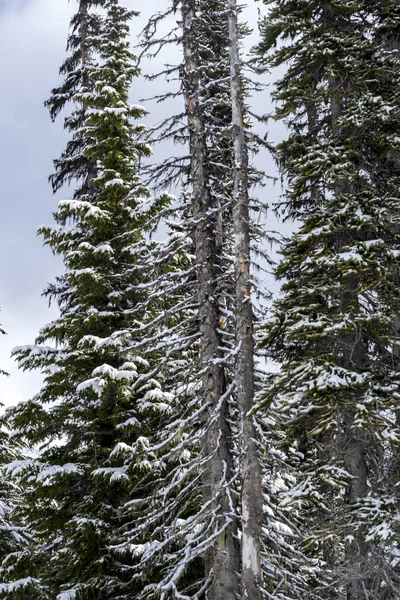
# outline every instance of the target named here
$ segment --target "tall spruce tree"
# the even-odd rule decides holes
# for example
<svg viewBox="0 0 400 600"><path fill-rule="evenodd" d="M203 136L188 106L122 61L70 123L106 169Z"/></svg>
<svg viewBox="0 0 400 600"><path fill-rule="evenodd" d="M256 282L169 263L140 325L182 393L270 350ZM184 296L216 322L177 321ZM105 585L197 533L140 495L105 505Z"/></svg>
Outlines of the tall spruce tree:
<svg viewBox="0 0 400 600"><path fill-rule="evenodd" d="M163 182L182 176L186 179L185 203L180 215L180 228L188 233L196 260L196 280L185 302L196 310L180 324L180 336L184 339L198 338L197 354L181 373L187 400L171 410L165 429L148 446L155 464L163 465L162 475L146 489L142 487L142 497L127 503L126 511L131 514L132 527L126 533L125 549L133 541L140 558L131 575L135 583L146 573L150 575L142 595L149 597L172 595L177 596L196 597L207 591L209 598L238 595L240 588L240 568L240 546L236 532L239 518L237 497L240 492L237 409L234 378L235 337L234 312L235 298L232 237L233 231L232 211L234 202L233 176L235 163L232 136L232 107L231 103L228 17L224 2L215 1L193 2L173 2L167 12L152 19L145 44L156 51L167 42L157 40L153 27L162 18L180 9L182 14L180 42L182 46L183 63L178 67L186 113L166 120L152 135L163 139L168 136L189 143L189 156L167 160L154 174ZM144 513L145 493L153 494L154 511ZM174 465L177 456L187 456L184 466ZM176 433L177 424L185 436ZM167 71L170 75L175 67L168 67Z"/></svg>
<svg viewBox="0 0 400 600"><path fill-rule="evenodd" d="M242 536L243 560L238 559L239 548L235 541L237 524L233 523L218 540L218 550L214 547L213 538L205 539L199 523L208 506L207 497L202 492L203 508L198 515L180 523L180 527L175 534L169 530L170 539L184 538L188 523L198 522L199 534L195 540L186 534L187 545L175 545L175 554L169 553L170 567L164 561L165 577L150 593L174 589L178 581L187 583L188 563L199 557L203 558L198 571L198 590L212 573L213 579L209 592L211 598L222 593L223 581L230 577L231 586L226 588L231 595L242 583L243 593L260 594L260 537L263 545L263 587L273 591L280 588L288 572L287 561L292 560L293 549L288 540L293 534L284 515L278 511L270 491L266 497L269 514L264 516L266 523L263 529L261 523L261 480L255 438L260 436L260 423L256 426L249 414L253 399L252 382L253 376L253 314L248 298L254 279L249 279L250 261L249 240L254 245L256 229L251 211L259 206L247 195L255 174L247 165L247 145L251 140L243 103L247 86L238 57L238 44L242 34L237 34L237 8L218 1L173 2L165 13L156 15L149 24L145 45L148 51L155 54L168 43L179 41L182 47L184 62L176 67L169 65L163 74L179 73L186 111L165 120L153 132L153 139L169 138L189 145L190 154L172 157L153 172L162 181L182 177L187 183L186 204L180 226L191 233L197 256L197 298L200 321L200 365L206 367L198 375L192 366L190 378L202 381L198 396L199 406L207 407L207 399L214 397L207 392L212 383L216 390L228 389L227 403L213 424L206 420L199 439L204 436L201 448L199 470L209 488L205 491L217 500L221 499L221 486L216 483L221 461L228 451L233 484L227 490L234 502L229 516L239 523L242 510L236 500L242 492L246 494L243 511L248 516L245 520L246 537ZM175 29L169 37L158 38L156 34L158 22L180 8L182 12L182 35ZM218 427L220 451L209 461L206 453ZM235 276L232 257L235 253L233 242L234 209L237 221L237 263ZM241 369L241 405L239 418L235 380ZM143 554L142 572L157 553L154 549ZM231 577L234 562L243 566L243 574L236 580ZM225 568L218 567L222 551L229 553L229 546L233 549L225 562ZM240 330L235 331L235 304L241 321ZM247 248L240 247L243 230L247 231ZM203 356L218 357L208 368ZM196 588L187 586L186 592L189 597L196 596ZM157 100L178 96L178 92L167 92ZM240 137L240 161L234 151ZM232 128L232 107L235 113L235 124ZM237 291L233 282L239 273ZM220 511L220 523L227 517ZM240 355L235 366L237 347ZM180 587L173 593L184 593ZM176 562L178 554L183 562ZM249 557L248 549L254 543Z"/></svg>
<svg viewBox="0 0 400 600"><path fill-rule="evenodd" d="M203 15L195 0L182 3L183 37L182 41L185 75L183 81L188 125L191 162L191 192L193 207L193 215L196 225L194 236L197 270L197 297L199 306L200 366L203 372L201 394L202 402L208 406L206 427L202 450L202 458L206 460L203 470L203 505L209 505L215 522L212 535L218 538L218 546L211 543L203 558L206 577L212 574L210 597L219 600L225 595L233 599L239 591L236 575L239 569L239 550L235 535L237 526L229 487L233 474L233 465L228 417L228 397L230 393L225 371L221 337L218 331L220 318L218 285L217 280L217 233L219 213L219 201L210 183L210 158L207 145L207 129L202 102L203 79L201 73L203 66L199 49L202 31L201 22Z"/></svg>
<svg viewBox="0 0 400 600"><path fill-rule="evenodd" d="M23 518L21 511L23 498L20 487L10 479L6 466L12 462L23 458L21 448L10 440L9 434L3 429L0 436L0 598L8 598L12 593L19 597L24 597L25 577L29 568L29 561L31 557L31 547L33 543L32 531L29 525ZM2 419L2 426L5 424Z"/></svg>
<svg viewBox="0 0 400 600"><path fill-rule="evenodd" d="M241 511L237 499L242 491L241 480L243 472L247 498L243 508L246 515L254 496L253 483L258 480L257 509L246 520L246 540L254 544L250 559L255 561L251 585L243 584L243 593L259 593L260 578L261 483L256 449L254 424L248 414L253 401L253 391L247 387L253 377L252 305L243 303L243 294L250 294L249 265L249 246L238 249L237 273L241 273L236 296L233 257L234 206L239 207L241 222L237 232L238 247L241 236L238 230L247 228L247 243L254 240L255 228L250 225L252 218L243 214L248 207L255 208L254 199L250 202L247 192L255 174L248 169L244 134L250 140L243 102L246 85L239 62L236 6L230 7L229 18L225 1L173 2L165 13L156 15L149 24L145 45L148 51L156 53L170 41L167 36L157 40L156 28L159 21L181 8L182 34L174 30L171 35L173 43L178 40L182 47L183 63L177 67L168 66L164 74L179 73L186 112L167 119L153 131L153 139L169 137L175 141L189 143L189 155L172 157L153 172L162 182L181 177L186 181L185 205L180 224L193 240L197 266L196 296L200 326L198 369L191 366L189 380L196 381L197 411L212 411L202 417L203 430L191 433L192 420L185 415L186 442L179 440L180 448L191 439L200 442L195 454L191 446L191 472L198 473L197 486L192 484L172 506L195 505L188 500L198 494L198 513L179 520L180 528L164 527L165 542L160 542L161 525L157 530L157 542L141 548L142 558L137 569L147 573L149 564L157 564L164 577L146 591L148 595L171 592L195 598L206 585L210 597L237 593L248 566L248 545L243 544L245 560L241 560L236 535ZM241 388L247 399L241 398L240 421L235 386L236 372L251 354L245 385L242 377ZM272 590L284 578L285 569L276 561L267 568ZM235 367L235 305L240 306L241 328L237 336L240 359ZM230 485L221 485L221 465L231 471ZM234 149L237 137L241 137L242 153L240 170ZM166 524L172 519L167 509L157 511ZM234 89L235 124L232 129L232 104L231 77ZM282 524L274 506L273 524L277 531ZM210 526L210 514L217 528L222 526L217 537ZM277 534L276 556L283 551L283 545ZM159 553L165 548L171 548L166 562ZM239 570L242 561L244 573L236 579L231 574ZM189 532L195 523L198 531L195 540ZM163 485L170 495L173 487ZM270 537L265 527L262 538ZM252 532L248 531L249 520L253 528ZM197 584L190 578L197 575ZM228 32L231 20L231 40ZM157 100L168 98L168 93ZM243 338L246 346L242 353ZM177 98L178 92L170 93ZM225 552L227 557L220 563Z"/></svg>
<svg viewBox="0 0 400 600"><path fill-rule="evenodd" d="M154 511L145 513L146 524L134 516L143 504L143 497L127 504L127 512L131 512L132 527L126 532L126 546L134 541L141 557L132 574L134 582L143 577L143 573L149 574L148 586L142 591L144 596L168 595L194 597L207 591L210 597L235 596L239 591L239 579L234 574L240 569L239 548L237 538L236 481L229 416L232 397L232 306L233 294L231 261L224 261L231 221L227 216L225 232L222 227L222 214L230 215L228 186L230 165L222 156L231 159L231 150L216 144L217 131L230 144L231 110L230 106L227 19L220 29L226 34L223 42L216 35L210 47L206 42L210 22L216 23L221 6L219 2L209 3L184 2L174 4L172 10L181 9L183 61L181 69L183 95L185 99L187 124L182 127L175 118L162 125L162 132L169 131L190 143L190 163L181 162L176 173L171 161L157 172L161 180L184 174L187 179L187 189L183 195L185 202L179 214L179 227L189 235L189 246L197 261L191 268L191 290L186 287L186 305L192 308L176 329L181 339L197 340L196 353L180 372L180 404L173 406L164 430L150 442L149 451L153 450L158 463L164 466L158 479L149 489L154 501ZM216 72L224 74L224 86L215 84ZM144 530L147 544L143 545L143 534Z"/></svg>
<svg viewBox="0 0 400 600"><path fill-rule="evenodd" d="M10 462L21 458L21 451L17 445L10 443L10 436L4 429L4 423L2 418L1 423L2 429L0 433L0 597L7 596L10 590L8 583L11 571L16 574L16 565L20 566L25 563L26 558L29 554L28 550L31 538L19 514L21 499L19 487L11 481L5 468ZM6 332L0 324L0 333L5 336ZM9 375L5 371L0 370L0 375ZM0 404L2 408L5 404Z"/></svg>
<svg viewBox="0 0 400 600"><path fill-rule="evenodd" d="M309 580L309 593L324 598L355 600L398 597L397 518L398 489L386 466L400 439L396 418L399 380L398 355L398 256L399 122L399 92L395 81L400 67L398 50L387 42L397 38L398 2L272 2L265 24L263 44L259 47L264 60L272 66L288 65L285 76L277 83L278 116L289 125L290 137L278 147L279 162L287 185L282 208L287 218L299 220L298 230L284 247L277 275L283 281L281 297L275 302L266 339L267 352L283 365L266 397L280 415L285 434L283 444L288 462L296 472L295 484L287 491L285 501L301 519L302 548L315 562L315 577Z"/></svg>
<svg viewBox="0 0 400 600"><path fill-rule="evenodd" d="M152 354L156 363L150 363L146 356L146 324L158 319L155 310L167 310L163 298L156 298L149 309L150 266L155 263L159 247L148 238L170 198L164 195L154 200L139 178L138 165L141 158L149 155L149 147L140 140L144 127L133 122L145 115L143 107L129 104L128 93L133 78L140 74L128 44L129 19L135 14L112 0L104 3L105 14L99 30L86 40L98 53L98 60L88 63L72 94L80 121L80 127L73 130L73 138L79 151L79 160L56 162L56 174L78 185L73 199L60 201L56 215L56 227L42 227L40 231L45 241L64 261L66 274L47 288L47 295L58 303L61 316L42 329L36 345L16 349L15 354L24 369L40 369L45 377L43 387L35 397L8 412L8 421L17 438L38 449L38 455L27 461L16 461L10 467L24 484L24 516L36 530L36 547L33 552L33 574L26 575L23 588L10 585L11 592L29 597L68 599L117 598L127 581L126 570L134 561L134 554L121 556L113 547L116 529L121 525L120 508L130 497L131 486L147 472L150 463L146 455L146 431L160 427L158 417L168 409L169 395L165 394L155 377L161 357ZM120 450L130 445L136 469L129 470L119 462ZM82 194L81 182L89 182L90 191Z"/></svg>
<svg viewBox="0 0 400 600"><path fill-rule="evenodd" d="M106 0L80 0L78 10L71 20L70 29L67 44L68 56L60 68L60 74L63 78L62 84L58 87L53 89L50 98L44 103L54 121L70 102L74 102L75 94L79 91L89 91L94 87L89 74L96 56L95 41L100 32L102 20L101 16L98 12L94 12L93 8L104 6ZM82 104L74 104L73 111L64 119L64 127L72 136L60 158L54 161L55 171L49 179L55 192L79 177L80 184L75 191L75 197L87 194L90 187L89 182L96 172L95 166L89 157L85 155L84 149L90 141L79 134L79 129L84 124L85 108Z"/></svg>

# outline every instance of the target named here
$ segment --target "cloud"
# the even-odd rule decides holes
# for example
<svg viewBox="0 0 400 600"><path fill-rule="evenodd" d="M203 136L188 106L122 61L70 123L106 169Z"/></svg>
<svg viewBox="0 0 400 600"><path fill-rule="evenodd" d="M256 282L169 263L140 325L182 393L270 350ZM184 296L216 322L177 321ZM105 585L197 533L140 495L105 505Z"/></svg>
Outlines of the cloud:
<svg viewBox="0 0 400 600"><path fill-rule="evenodd" d="M0 13L3 12L19 12L24 9L29 2L29 0L0 0Z"/></svg>

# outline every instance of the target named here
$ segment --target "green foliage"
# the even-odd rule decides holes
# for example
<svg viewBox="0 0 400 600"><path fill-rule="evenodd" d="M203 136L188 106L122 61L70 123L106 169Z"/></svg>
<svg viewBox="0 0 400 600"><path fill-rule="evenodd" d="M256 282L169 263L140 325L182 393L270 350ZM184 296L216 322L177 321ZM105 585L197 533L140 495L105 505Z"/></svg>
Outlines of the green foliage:
<svg viewBox="0 0 400 600"><path fill-rule="evenodd" d="M390 45L397 35L394 23L399 10L396 3L344 1L336 2L274 2L265 23L265 39L259 50L269 66L287 65L284 77L276 84L277 118L286 120L290 133L288 139L276 148L286 187L281 207L286 218L298 221L297 230L282 249L282 259L275 273L282 282L281 295L274 304L266 330L265 346L269 355L283 366L265 395L284 431L281 447L295 476L282 501L300 516L303 552L319 561L318 586L308 584L321 598L353 597L354 589L362 580L367 598L375 598L375 590L385 585L385 598L395 598L399 575L393 567L393 556L397 551L397 522L392 506L398 492L389 475L398 454L399 433L397 422L399 378L398 359L399 270L398 209L399 193L399 91L392 74L400 71L399 51Z"/></svg>
<svg viewBox="0 0 400 600"><path fill-rule="evenodd" d="M84 188L78 187L73 199L60 202L55 217L56 227L42 227L40 232L46 244L65 261L65 274L47 287L46 294L59 305L60 316L42 329L36 345L16 349L15 354L23 370L40 369L44 376L44 386L33 399L7 411L7 421L16 439L38 450L33 459L11 463L9 469L24 488L22 515L34 528L35 539L25 560L21 557L10 558L8 597L24 598L30 594L62 600L73 596L81 600L114 598L121 593L135 557L129 549L123 555L114 549L116 533L125 522L120 508L135 497L133 489L145 478L150 478L154 453L146 455L147 437L161 426L173 395L164 391L162 374L159 382L159 357L154 349L158 342L151 327L154 320L162 324L165 302L161 274L157 285L152 278L157 270L169 272L189 263L176 238L162 247L150 238L164 212L168 213L172 198L165 194L155 199L142 183L138 173L140 160L150 155L150 149L141 139L144 126L134 123L145 115L143 107L129 105L128 93L133 78L140 74L128 44L128 24L134 13L111 1L104 3L105 17L84 17L95 24L90 39L91 60L84 64L82 56L73 58L85 70L85 76L75 71L77 84L70 91L80 119L72 126L74 147L80 149L79 161L68 161L66 154L56 166L60 181L85 181ZM129 461L121 460L121 448L129 448ZM51 105L54 117L58 111L57 99ZM81 19L78 34L83 39L82 28L87 27ZM162 248L167 256L156 262ZM174 243L177 256L171 259Z"/></svg>

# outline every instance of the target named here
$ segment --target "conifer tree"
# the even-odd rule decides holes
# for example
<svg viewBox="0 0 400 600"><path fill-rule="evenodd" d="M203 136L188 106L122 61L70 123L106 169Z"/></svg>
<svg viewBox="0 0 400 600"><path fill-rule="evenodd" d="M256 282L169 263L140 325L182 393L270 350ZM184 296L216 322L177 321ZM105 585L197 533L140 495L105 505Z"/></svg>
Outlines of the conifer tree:
<svg viewBox="0 0 400 600"><path fill-rule="evenodd" d="M59 72L63 79L62 85L53 89L50 97L45 103L53 122L70 103L74 101L75 94L79 92L90 91L93 86L90 76L90 70L96 57L96 41L101 29L102 18L100 14L93 11L93 8L104 6L106 0L79 0L78 10L71 20L67 44L68 56L62 65ZM95 175L95 166L89 158L85 155L84 150L89 141L78 133L84 122L85 108L82 104L75 104L72 112L64 120L64 128L71 133L71 138L68 142L65 150L60 157L54 161L55 172L49 177L54 193L79 177L81 185L75 190L75 196L88 193L88 180Z"/></svg>
<svg viewBox="0 0 400 600"><path fill-rule="evenodd" d="M13 594L17 597L24 597L25 577L29 569L30 549L33 542L32 531L21 515L22 495L20 487L10 479L6 466L13 461L20 460L23 456L20 447L11 441L8 433L2 429L0 439L0 484L1 488L0 495L0 598L6 598Z"/></svg>
<svg viewBox="0 0 400 600"><path fill-rule="evenodd" d="M180 390L173 390L177 400L171 404L170 414L166 415L165 430L149 439L148 453L153 455L153 471L160 473L156 481L149 481L148 489L141 484L142 497L127 503L126 512L131 514L132 528L126 528L126 547L134 542L140 557L132 573L133 582L138 582L147 573L147 585L142 593L145 598L165 594L196 596L207 590L210 597L220 597L228 593L233 596L239 591L239 580L231 574L239 571L239 549L236 535L235 480L231 436L228 417L232 391L230 368L233 349L231 335L232 268L229 262L222 266L224 249L231 223L228 219L224 233L221 226L222 211L228 215L231 209L227 206L230 201L226 188L230 166L223 167L222 154L231 152L214 144L217 128L229 143L230 138L229 69L226 38L220 65L216 59L215 48L199 41L206 36L205 22L215 17L219 9L208 2L208 13L191 2L173 6L182 10L184 64L181 68L188 123L179 134L189 141L191 154L188 189L184 194L185 203L178 215L179 228L189 236L188 247L195 255L196 263L190 269L191 289L187 287L181 300L186 308L186 316L177 323L173 343L180 339L196 341L195 352L189 361L181 356ZM225 94L214 82L210 69L225 69ZM162 165L158 173L161 180L169 178L171 164ZM146 494L153 495L154 510L145 512ZM208 122L199 95L199 89L204 90L203 102L208 101ZM205 65L201 60L199 48L213 56ZM173 118L165 127L173 129L177 124ZM181 285L186 280L187 274L180 273ZM183 162L183 172L189 168ZM172 299L177 292L171 289Z"/></svg>
<svg viewBox="0 0 400 600"><path fill-rule="evenodd" d="M247 148L239 174L232 135L232 105L230 48L237 52L237 39L230 42L228 13L225 1L174 2L166 12L153 18L147 30L149 37L145 42L147 49L155 54L169 42L168 38L157 39L155 33L158 22L180 8L182 13L182 36L174 30L170 37L181 42L184 61L179 67L168 66L164 74L179 73L186 112L165 120L153 133L153 139L169 137L175 141L189 143L189 156L173 157L155 170L161 181L183 176L187 181L187 206L181 226L192 234L197 264L197 297L200 325L200 376L192 366L190 377L201 381L198 397L199 406L215 405L219 412L215 412L214 421L205 420L199 468L206 486L206 495L202 491L203 509L186 523L199 523L208 508L210 497L219 503L219 523L228 523L224 534L219 536L217 549L212 536L205 539L199 534L196 540L198 550L188 535L191 547L183 546L187 550L185 574L193 557L202 557L197 590L212 574L211 585L208 591L210 597L239 593L240 581L231 575L240 568L240 550L236 532L240 511L236 498L241 492L241 471L246 470L246 493L251 502L253 481L258 481L257 515L250 518L255 536L260 537L261 521L261 480L256 449L253 439L257 433L248 412L253 401L253 389L247 396L247 409L242 403L241 420L246 422L246 436L238 419L235 385L235 306L242 306L244 287L249 292L250 282L243 286L241 281L235 298L235 276L232 261L233 249L234 207L239 204L254 207L254 201L249 202L248 189L255 173L247 167ZM247 312L237 337L237 345L241 348L242 336L246 338L246 361L253 354L252 309L246 306L242 312ZM154 588L154 593L171 588L180 580L171 552L171 574ZM243 103L243 87L236 95L234 103L239 123L247 123ZM260 565L255 564L256 574L252 584L243 586L243 593L248 593L251 586L255 594L260 594ZM244 80L236 55L232 60L233 78L242 87ZM221 486L221 461L229 467L231 486ZM250 445L253 453L244 470L238 459L241 447L245 457ZM254 241L254 228L250 226L251 216L246 216L241 225L248 228L248 237ZM234 6L229 15L235 19L232 29L237 38L236 10ZM252 557L259 561L260 550L258 538ZM214 399L216 390L225 403L219 408ZM154 557L155 552L144 553L144 566ZM268 570L275 580L280 580L275 565ZM253 379L253 365L249 363L249 382ZM212 447L220 449L208 459ZM226 557L221 568L220 561L224 552ZM239 126L243 144L244 128ZM196 587L191 587L191 596L195 595ZM247 144L251 136L246 128ZM226 489L228 506L223 498ZM242 202L237 203L239 189ZM180 531L187 531L185 522ZM174 593L184 593L179 587ZM250 389L242 385L244 393ZM250 255L245 261L249 267ZM234 520L231 526L227 517Z"/></svg>
<svg viewBox="0 0 400 600"><path fill-rule="evenodd" d="M16 349L15 353L23 369L40 369L44 375L44 385L36 397L8 412L8 421L17 438L38 449L38 456L28 461L16 461L10 467L24 484L24 515L35 529L37 542L33 554L34 574L24 579L26 597L67 599L116 598L124 586L127 566L135 560L132 553L122 558L112 547L120 520L120 507L128 500L132 485L148 471L145 432L159 425L158 416L168 408L169 397L154 376L159 366L146 359L146 324L158 318L148 307L149 267L155 261L158 247L148 238L171 197L163 195L154 200L138 176L138 160L149 155L149 147L140 140L144 127L134 122L145 114L144 108L127 102L130 84L139 71L127 41L129 22L134 13L113 1L105 2L105 18L98 33L90 38L91 48L99 50L98 65L94 61L87 69L88 85L79 85L72 95L82 124L73 134L77 147L83 149L84 161L71 162L68 178L78 184L89 179L91 194L76 193L74 199L60 201L56 215L57 226L42 227L40 231L45 241L64 260L66 275L47 288L47 295L58 303L61 316L42 329L36 345ZM129 444L136 467L127 475L128 466L120 466L119 454ZM162 300L153 302L153 308L166 305Z"/></svg>
<svg viewBox="0 0 400 600"><path fill-rule="evenodd" d="M162 181L182 177L187 179L186 201L180 227L190 233L197 256L197 298L200 321L200 367L207 366L203 356L220 357L201 371L191 366L188 377L193 381L201 381L201 387L197 387L197 410L207 407L207 386L213 382L216 389L229 391L228 402L214 422L206 419L199 435L194 432L178 447L190 447L192 465L198 472L211 490L210 495L219 501L225 491L215 478L220 472L219 465L223 456L228 456L232 476L229 490L231 507L230 512L218 512L221 524L227 516L239 522L240 510L236 500L241 490L240 448L250 445L256 434L255 429L245 443L238 417L234 379L235 333L234 306L243 299L235 300L233 261L233 209L236 199L233 181L243 190L237 173L232 135L232 96L230 86L230 43L227 12L225 2L204 2L172 3L169 10L154 17L147 30L150 36L145 42L149 51L155 53L168 42L168 38L157 39L155 32L158 21L181 8L183 33L171 32L171 38L181 40L184 62L178 67L168 66L165 74L179 72L186 111L165 121L153 133L153 137L164 139L169 136L175 141L189 143L190 154L165 161L154 173ZM238 570L240 550L236 541L236 522L226 528L224 536L219 536L217 552L213 536L204 537L204 517L210 518L209 504L202 488L192 486L173 505L175 510L197 493L203 502L189 518L180 519L180 527L174 529L160 526L157 530L157 543L151 544L149 549L141 548L142 558L136 571L148 572L150 564L158 564L166 575L146 590L149 596L170 591L177 595L184 593L193 598L206 584L210 596L238 592L241 578L233 579L231 573ZM271 589L276 588L285 576L285 567L278 568L276 559L265 572L270 580ZM254 174L245 164L240 174L246 177L244 194L253 211L255 204L247 198L249 184L253 181ZM218 427L220 452L209 461L207 451ZM286 541L285 551L280 536L275 535L276 555L292 550ZM254 466L255 480L261 476L256 464L252 465L257 453L253 445L253 457L247 464L248 474ZM270 521L278 532L282 519L274 507L274 517ZM253 520L253 532L257 537L261 528L261 514ZM243 221L254 243L254 232L249 217ZM228 553L224 568L218 567L222 548ZM165 524L170 522L169 510L157 512ZM259 568L252 587L258 595L260 578ZM171 548L167 560L160 558L160 549ZM200 441L196 452L187 444L190 439ZM242 408L242 418L253 427L246 410ZM198 528L196 539L189 532L195 522ZM190 417L185 416L185 431L190 432ZM260 514L261 492L259 484L257 503ZM247 480L247 492L250 498L252 482ZM161 530L167 538L164 543L159 542ZM243 122L247 122L242 105L240 111ZM189 577L197 572L197 584ZM252 554L259 560L259 548ZM251 137L246 129L247 144ZM236 19L236 9L230 13ZM252 344L252 334L246 339ZM270 494L269 510L273 504ZM238 58L233 61L237 70ZM230 586L223 585L228 578ZM242 295L242 285L237 293ZM251 327L253 317L250 309Z"/></svg>
<svg viewBox="0 0 400 600"><path fill-rule="evenodd" d="M191 382L196 393L191 401L192 413L181 416L180 422L186 423L187 440L179 446L191 444L191 471L197 477L187 490L191 494L177 499L175 512L183 505L192 505L195 511L182 520L178 530L164 527L170 538L167 547L173 547L171 540L175 540L175 552L170 554L170 566L164 566L166 574L154 591L176 587L176 591L192 587L191 594L207 585L211 596L238 592L238 580L231 575L239 570L238 546L234 537L236 513L232 501L231 483L233 479L230 435L227 417L231 392L230 355L232 351L232 271L230 260L223 264L231 227L228 186L231 156L229 127L230 123L229 70L226 17L217 30L225 35L222 42L215 30L221 2L173 3L172 11L182 10L182 45L184 60L179 68L182 75L182 87L187 113L167 120L153 136L163 138L167 135L190 144L190 160L170 159L157 172L161 181L170 180L183 175L187 181L188 192L184 195L186 202L179 217L180 227L190 235L192 252L196 255L197 280L186 303L197 308L181 333L183 337L190 335L200 336L198 350L199 358L194 357L184 380ZM182 540L196 522L199 532L196 541L182 546ZM144 565L160 563L155 551L143 557ZM228 561L217 546L228 548ZM227 144L217 144L218 133ZM164 523L169 523L170 515L163 515ZM227 217L224 231L222 227L223 214ZM187 126L180 123L181 117L187 118ZM190 571L197 574L191 584ZM199 566L191 568L190 564L200 561ZM179 422L176 414L171 424ZM147 40L151 47L154 40Z"/></svg>
<svg viewBox="0 0 400 600"><path fill-rule="evenodd" d="M23 562L27 554L27 550L30 542L30 537L27 529L17 515L20 502L20 489L9 478L4 466L12 461L21 458L20 449L16 446L11 444L8 433L3 428L0 434L0 597L9 592L9 587L7 583L9 576L9 569L11 564L14 570L15 563ZM4 335L7 333L0 324L0 333ZM9 375L5 371L0 370L1 375ZM1 403L1 407L5 406Z"/></svg>
<svg viewBox="0 0 400 600"><path fill-rule="evenodd" d="M302 548L316 564L315 578L309 578L309 593L324 598L355 600L398 597L396 502L399 493L384 465L400 438L395 416L398 402L398 259L399 243L397 234L399 93L392 73L399 73L399 52L388 45L389 32L396 38L394 23L400 12L396 2L277 2L271 6L260 51L268 65L288 64L285 76L277 83L278 117L287 121L290 137L278 147L278 157L287 186L283 201L285 217L299 220L298 230L283 248L277 275L283 281L281 297L275 302L265 343L269 353L283 367L266 396L280 416L285 435L282 446L297 477L284 499L302 521Z"/></svg>
<svg viewBox="0 0 400 600"><path fill-rule="evenodd" d="M203 504L210 504L216 520L215 530L218 534L218 547L212 545L206 554L204 567L206 576L212 573L212 584L209 596L216 600L227 596L232 599L239 593L238 582L235 575L239 570L239 551L236 534L237 525L229 487L233 474L232 443L228 420L228 397L230 393L227 383L223 361L221 336L218 332L220 316L217 300L218 296L217 268L224 269L224 265L218 265L217 250L217 233L219 213L219 200L211 182L209 172L212 162L207 143L204 101L202 90L204 83L201 73L202 65L199 44L201 40L203 14L194 0L182 3L183 37L182 41L185 64L185 77L183 81L187 114L191 160L191 172L193 215L197 225L194 235L196 253L200 335L200 365L204 373L202 383L201 398L208 406L209 420L202 450L203 457L207 460L203 475Z"/></svg>

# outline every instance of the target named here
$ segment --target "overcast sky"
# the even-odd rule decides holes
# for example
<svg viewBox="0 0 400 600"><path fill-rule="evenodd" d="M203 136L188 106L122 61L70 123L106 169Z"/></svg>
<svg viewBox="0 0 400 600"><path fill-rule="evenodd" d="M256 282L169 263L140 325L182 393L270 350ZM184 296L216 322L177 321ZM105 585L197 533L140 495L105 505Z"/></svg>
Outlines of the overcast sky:
<svg viewBox="0 0 400 600"><path fill-rule="evenodd" d="M0 338L0 367L8 371L11 377L0 379L0 401L8 405L27 399L40 389L41 378L39 374L20 372L10 358L11 349L15 346L33 343L40 328L56 316L55 308L49 309L41 294L45 284L62 272L62 266L36 235L37 226L52 222L52 214L61 198L68 195L68 191L54 198L46 178L52 171L52 162L62 151L66 140L61 119L54 125L42 104L58 81L58 69L65 56L65 48L70 19L78 3L73 0L0 0L0 63L1 83L0 106L0 199L1 203L0 266L0 322L9 334ZM143 9L143 0L125 0L125 5L142 11L142 15L132 23L132 42L150 14L161 10L168 0L147 0ZM131 95L132 103L157 93L165 83L148 84L142 79L135 82ZM169 108L149 103L145 106L150 112L148 124L156 123ZM251 2L246 15L255 30L253 40L257 40L257 5ZM270 101L266 92L254 100L260 112L269 112ZM276 175L271 159L265 154L258 158L268 172ZM169 49L167 56L160 56L158 62L171 62L174 58ZM153 64L143 68L149 72L157 70L157 65ZM277 193L268 189L262 193L270 198ZM275 126L271 133L272 139L281 133ZM155 150L155 159L166 151Z"/></svg>

